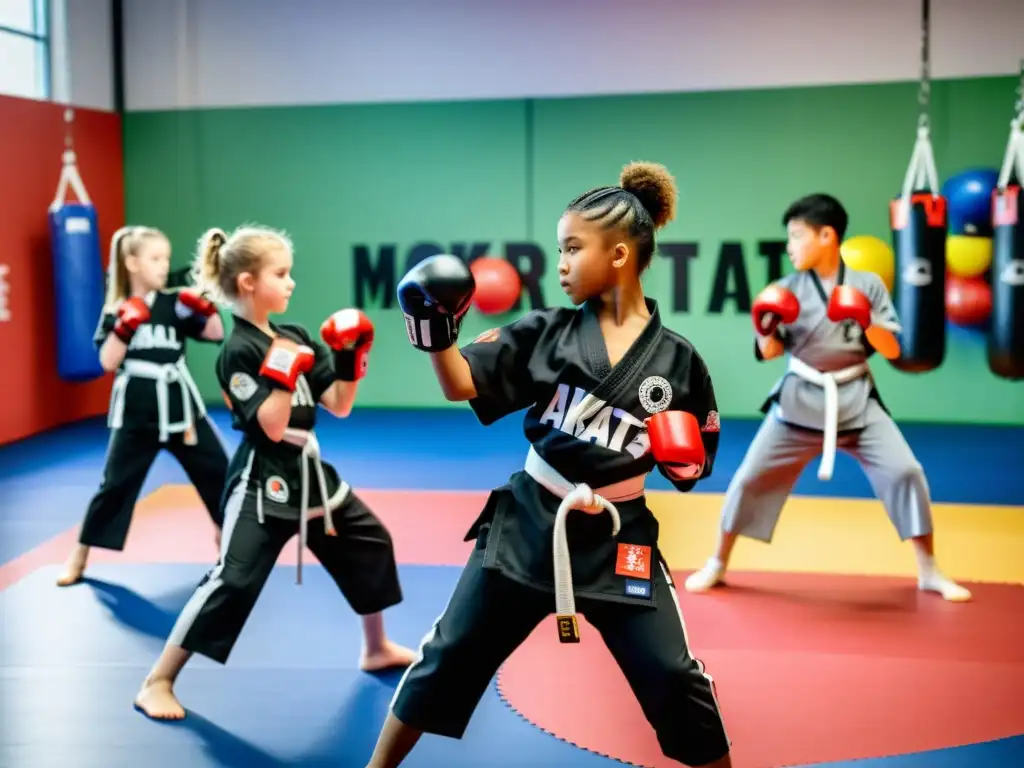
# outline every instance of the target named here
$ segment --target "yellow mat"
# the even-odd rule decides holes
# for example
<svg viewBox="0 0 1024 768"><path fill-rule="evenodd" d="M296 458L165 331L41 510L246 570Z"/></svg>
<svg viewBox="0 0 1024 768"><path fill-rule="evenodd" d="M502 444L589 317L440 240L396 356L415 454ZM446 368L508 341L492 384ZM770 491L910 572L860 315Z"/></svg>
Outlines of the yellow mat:
<svg viewBox="0 0 1024 768"><path fill-rule="evenodd" d="M749 570L904 576L915 575L914 557L910 543L901 543L879 500L794 496L786 503L771 545L747 539L738 540L729 567L734 570ZM950 578L979 582L1024 583L1024 507L936 504L933 509L937 561ZM649 504L661 524L660 544L673 569L699 569L714 550L724 495L649 491Z"/></svg>

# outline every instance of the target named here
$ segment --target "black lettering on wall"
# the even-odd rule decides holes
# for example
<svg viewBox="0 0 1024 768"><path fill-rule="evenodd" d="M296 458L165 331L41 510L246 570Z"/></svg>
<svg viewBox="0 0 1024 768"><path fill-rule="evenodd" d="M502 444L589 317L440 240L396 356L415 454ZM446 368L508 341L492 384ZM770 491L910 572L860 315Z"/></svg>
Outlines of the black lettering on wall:
<svg viewBox="0 0 1024 768"><path fill-rule="evenodd" d="M737 315L751 312L751 301L749 283L745 267L742 243L728 242L722 244L716 266L714 282L707 310L707 314L721 314L727 300L735 301Z"/></svg>
<svg viewBox="0 0 1024 768"><path fill-rule="evenodd" d="M759 255L767 260L767 273L765 285L778 281L783 275L783 258L786 252L786 241L771 240L773 241L761 241L758 243Z"/></svg>
<svg viewBox="0 0 1024 768"><path fill-rule="evenodd" d="M361 309L366 309L370 301L380 297L380 308L389 309L394 302L397 283L395 273L397 249L395 245L383 245L378 248L376 263L374 263L369 246L358 245L353 248L354 260L353 272L355 292L355 306Z"/></svg>
<svg viewBox="0 0 1024 768"><path fill-rule="evenodd" d="M505 258L514 266L521 276L522 291L511 311L520 311L522 304L522 298L524 294L529 296L531 309L542 309L546 308L541 284L541 280L546 270L546 258L542 249L534 243L521 242L517 243L513 242L505 244Z"/></svg>
<svg viewBox="0 0 1024 768"><path fill-rule="evenodd" d="M671 259L671 280L673 289L672 296L672 312L685 313L690 311L689 273L688 269L690 261L699 255L699 244L694 242L673 242L659 244L659 251L662 256Z"/></svg>
<svg viewBox="0 0 1024 768"><path fill-rule="evenodd" d="M463 260L467 265L471 264L478 259L489 255L493 256L494 254L489 253L491 249L491 243L487 242L477 242L473 243L453 243L449 252L453 255L457 256Z"/></svg>

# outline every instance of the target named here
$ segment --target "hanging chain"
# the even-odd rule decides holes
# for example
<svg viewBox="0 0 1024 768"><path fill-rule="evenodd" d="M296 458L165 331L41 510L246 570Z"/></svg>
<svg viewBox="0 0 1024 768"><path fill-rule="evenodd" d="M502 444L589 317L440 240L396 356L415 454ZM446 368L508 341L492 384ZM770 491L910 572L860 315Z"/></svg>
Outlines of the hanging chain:
<svg viewBox="0 0 1024 768"><path fill-rule="evenodd" d="M64 142L66 151L74 151L73 123L74 119L74 110L70 108L66 108L64 112L64 121L65 125L64 130Z"/></svg>
<svg viewBox="0 0 1024 768"><path fill-rule="evenodd" d="M1017 94L1017 99L1015 105L1015 113L1017 121L1024 121L1024 59L1021 59L1020 64L1020 78L1016 92Z"/></svg>
<svg viewBox="0 0 1024 768"><path fill-rule="evenodd" d="M918 123L919 129L929 129L930 85L930 57L929 42L930 20L930 0L922 0L922 27L921 32L922 36L921 51L921 79L919 88L918 99L920 109Z"/></svg>

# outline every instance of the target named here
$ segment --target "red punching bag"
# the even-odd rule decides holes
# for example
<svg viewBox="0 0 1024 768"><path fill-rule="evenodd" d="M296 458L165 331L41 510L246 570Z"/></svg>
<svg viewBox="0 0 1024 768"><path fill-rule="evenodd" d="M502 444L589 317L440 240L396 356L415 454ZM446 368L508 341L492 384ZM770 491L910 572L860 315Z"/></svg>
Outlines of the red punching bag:
<svg viewBox="0 0 1024 768"><path fill-rule="evenodd" d="M508 260L487 256L475 259L469 266L476 284L476 290L474 296L474 306L484 315L500 314L510 311L516 304L520 296L522 284L521 277L515 267Z"/></svg>

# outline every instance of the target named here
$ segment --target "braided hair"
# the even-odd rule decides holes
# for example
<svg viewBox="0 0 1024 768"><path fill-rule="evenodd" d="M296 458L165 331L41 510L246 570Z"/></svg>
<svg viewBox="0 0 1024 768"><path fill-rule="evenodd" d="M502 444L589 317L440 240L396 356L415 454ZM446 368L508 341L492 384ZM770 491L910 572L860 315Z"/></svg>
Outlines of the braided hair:
<svg viewBox="0 0 1024 768"><path fill-rule="evenodd" d="M674 218L676 210L677 190L675 179L663 165L649 162L635 162L627 165L621 170L619 186L595 188L581 195L568 204L566 212L573 212L609 231L621 231L636 243L638 270L642 273L651 263L655 247L654 233Z"/></svg>

